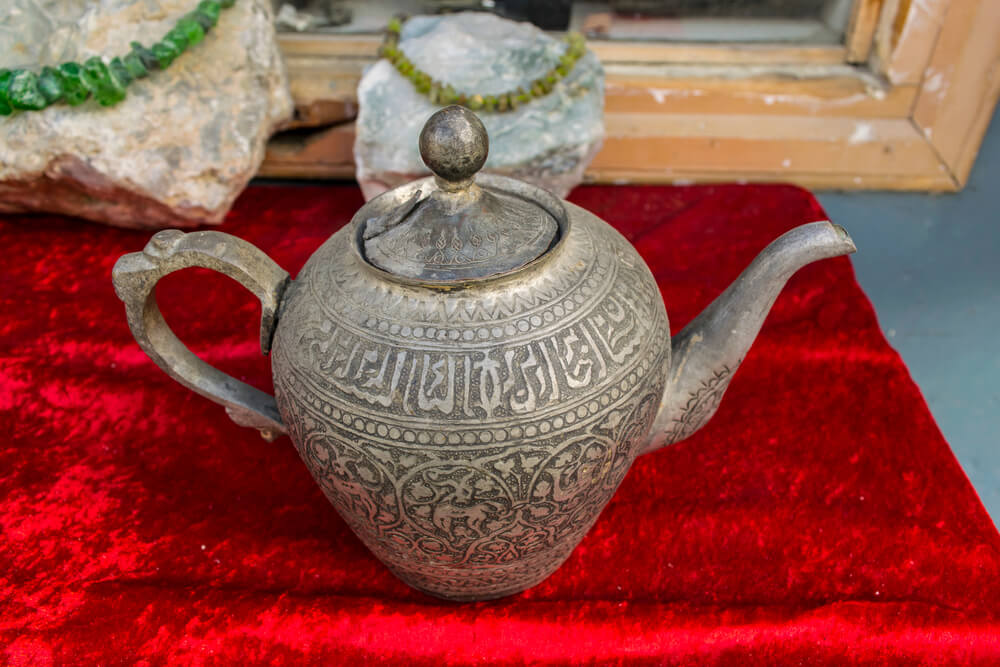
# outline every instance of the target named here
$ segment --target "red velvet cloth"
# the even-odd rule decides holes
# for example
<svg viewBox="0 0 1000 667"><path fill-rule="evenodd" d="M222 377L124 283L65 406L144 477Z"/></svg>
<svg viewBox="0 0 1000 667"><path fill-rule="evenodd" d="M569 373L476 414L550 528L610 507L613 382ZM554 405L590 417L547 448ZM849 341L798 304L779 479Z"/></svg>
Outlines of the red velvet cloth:
<svg viewBox="0 0 1000 667"><path fill-rule="evenodd" d="M408 589L366 551L323 497L286 438L271 444L229 421L222 408L173 383L135 345L110 281L111 266L120 254L141 249L150 235L51 217L9 217L0 222L0 662L11 664L311 663L444 665L471 664L774 664L915 663L1000 664L1000 537L943 439L899 356L887 344L845 257L814 264L795 276L781 296L711 424L689 440L639 459L590 534L556 575L524 594L491 603L448 604ZM807 191L782 186L584 187L571 199L611 222L637 245L660 283L675 331L718 294L766 243L796 224L825 217ZM236 284L207 271L171 275L158 290L166 318L197 353L228 372L270 391L270 366L257 349L258 303ZM221 228L259 245L294 275L314 249L362 204L356 187L251 187Z"/></svg>

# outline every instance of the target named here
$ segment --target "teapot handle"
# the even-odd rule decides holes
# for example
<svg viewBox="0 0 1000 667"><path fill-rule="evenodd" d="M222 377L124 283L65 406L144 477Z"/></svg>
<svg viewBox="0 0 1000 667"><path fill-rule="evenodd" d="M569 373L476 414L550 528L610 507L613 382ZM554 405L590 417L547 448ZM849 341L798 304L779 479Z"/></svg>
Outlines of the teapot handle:
<svg viewBox="0 0 1000 667"><path fill-rule="evenodd" d="M176 337L163 318L155 297L155 285L161 278L177 270L193 267L201 267L218 271L237 281L260 299L262 308L260 341L262 353L268 354L277 320L277 311L285 288L289 281L289 274L253 245L229 234L213 231L186 233L175 230L163 230L153 236L142 251L121 256L113 268L113 280L117 294L125 304L128 322L135 339L151 359L172 378L192 390L224 406L231 419L240 425L259 429L264 439L271 441L286 432L273 396L241 382L200 360Z"/></svg>

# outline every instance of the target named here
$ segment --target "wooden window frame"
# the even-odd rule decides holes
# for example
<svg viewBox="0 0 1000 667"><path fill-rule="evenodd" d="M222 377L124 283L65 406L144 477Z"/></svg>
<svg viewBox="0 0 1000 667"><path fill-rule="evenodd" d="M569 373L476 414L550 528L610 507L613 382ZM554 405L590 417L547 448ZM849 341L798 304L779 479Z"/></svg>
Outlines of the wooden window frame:
<svg viewBox="0 0 1000 667"><path fill-rule="evenodd" d="M855 0L845 44L836 46L721 45L590 42L606 68L605 144L586 173L587 181L605 183L679 183L737 181L790 182L817 189L870 189L956 191L964 187L1000 91L1000 0ZM364 66L374 61L379 39L375 36L280 35L297 112L291 131L273 137L259 175L282 178L353 178L353 118L356 113L356 87Z"/></svg>

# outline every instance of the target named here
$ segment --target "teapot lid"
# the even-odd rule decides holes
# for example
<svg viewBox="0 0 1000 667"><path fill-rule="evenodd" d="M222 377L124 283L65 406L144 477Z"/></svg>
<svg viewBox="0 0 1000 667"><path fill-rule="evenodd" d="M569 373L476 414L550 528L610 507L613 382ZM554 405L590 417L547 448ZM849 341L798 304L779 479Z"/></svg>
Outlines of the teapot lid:
<svg viewBox="0 0 1000 667"><path fill-rule="evenodd" d="M565 212L557 199L542 190L512 179L485 176L476 182L475 175L484 164L488 153L488 135L482 123L469 109L455 105L439 110L426 122L419 139L420 156L435 175L416 188L413 184L401 187L414 189L410 196L391 208L373 207L378 216L362 218L363 253L370 263L391 274L427 283L451 283L490 277L516 270L541 256L556 243Z"/></svg>

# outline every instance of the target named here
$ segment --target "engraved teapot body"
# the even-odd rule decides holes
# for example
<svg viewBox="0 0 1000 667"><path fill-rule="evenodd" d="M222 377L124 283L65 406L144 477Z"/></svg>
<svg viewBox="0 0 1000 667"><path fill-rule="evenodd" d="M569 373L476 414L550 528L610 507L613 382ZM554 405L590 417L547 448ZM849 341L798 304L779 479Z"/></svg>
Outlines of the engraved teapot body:
<svg viewBox="0 0 1000 667"><path fill-rule="evenodd" d="M137 339L154 361L182 383L220 403L239 424L256 427L269 439L287 432L315 480L352 530L403 582L434 595L457 600L489 599L515 593L537 584L559 567L590 528L637 456L688 436L708 420L784 281L805 262L854 251L847 233L827 222L803 225L769 246L724 294L671 343L666 312L653 276L629 242L596 216L524 183L499 176L473 176L486 158L486 132L470 111L451 106L432 116L421 136L421 152L436 175L392 190L364 205L352 222L320 246L294 281L252 245L218 232L159 232L144 251L120 258L113 277ZM224 375L195 358L166 327L151 293L158 278L186 266L208 266L239 280L262 299L261 349L272 354L275 398Z"/></svg>

